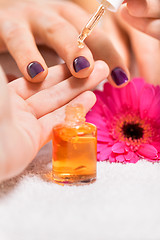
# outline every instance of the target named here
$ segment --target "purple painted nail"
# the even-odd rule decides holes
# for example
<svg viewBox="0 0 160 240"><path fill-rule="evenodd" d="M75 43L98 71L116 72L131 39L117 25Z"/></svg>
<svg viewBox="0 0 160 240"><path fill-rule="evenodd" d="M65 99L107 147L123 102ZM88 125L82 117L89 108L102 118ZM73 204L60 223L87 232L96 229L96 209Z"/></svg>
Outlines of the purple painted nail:
<svg viewBox="0 0 160 240"><path fill-rule="evenodd" d="M30 77L33 78L40 73L44 71L44 69L41 65L41 64L35 61L33 62L31 62L27 67L27 71Z"/></svg>
<svg viewBox="0 0 160 240"><path fill-rule="evenodd" d="M111 73L112 78L116 85L120 86L121 85L127 82L128 80L128 78L126 74L121 68L118 67L114 69L113 70Z"/></svg>
<svg viewBox="0 0 160 240"><path fill-rule="evenodd" d="M77 57L75 60L74 58L73 65L75 72L78 72L83 69L90 67L90 63L89 62L85 57L81 56Z"/></svg>

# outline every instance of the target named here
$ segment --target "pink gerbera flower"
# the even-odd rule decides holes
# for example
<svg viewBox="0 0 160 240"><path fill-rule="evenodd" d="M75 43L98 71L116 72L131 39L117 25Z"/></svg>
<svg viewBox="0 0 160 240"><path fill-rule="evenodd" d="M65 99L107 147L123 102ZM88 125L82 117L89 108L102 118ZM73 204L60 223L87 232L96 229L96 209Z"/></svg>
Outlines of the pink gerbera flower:
<svg viewBox="0 0 160 240"><path fill-rule="evenodd" d="M145 83L143 79L133 79L126 87L119 89L113 87L108 83L104 83L104 91L94 91L97 97L97 101L95 105L87 115L87 121L96 125L98 129L98 140L97 157L99 161L109 160L111 162L115 162L128 163L126 162L136 163L140 158L144 158L150 161L156 161L160 160L160 86L155 87L155 86Z"/></svg>

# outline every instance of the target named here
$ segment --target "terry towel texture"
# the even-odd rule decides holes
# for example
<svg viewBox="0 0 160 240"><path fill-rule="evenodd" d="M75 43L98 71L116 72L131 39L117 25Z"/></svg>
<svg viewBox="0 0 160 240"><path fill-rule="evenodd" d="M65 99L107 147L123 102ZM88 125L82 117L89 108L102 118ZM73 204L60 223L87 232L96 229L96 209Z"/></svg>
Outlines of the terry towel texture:
<svg viewBox="0 0 160 240"><path fill-rule="evenodd" d="M130 164L124 165L120 164L98 163L98 173L97 180L94 184L83 186L61 186L45 181L42 177L45 172L51 167L51 144L47 144L39 153L35 159L23 174L11 180L5 182L0 185L0 239L3 240L160 240L160 163L153 164L143 160L136 164Z"/></svg>

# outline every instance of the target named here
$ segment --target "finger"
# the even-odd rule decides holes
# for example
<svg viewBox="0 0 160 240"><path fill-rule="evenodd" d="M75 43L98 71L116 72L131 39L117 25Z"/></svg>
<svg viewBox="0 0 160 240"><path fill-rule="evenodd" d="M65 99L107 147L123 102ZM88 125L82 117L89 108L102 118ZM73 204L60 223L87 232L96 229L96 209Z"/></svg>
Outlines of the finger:
<svg viewBox="0 0 160 240"><path fill-rule="evenodd" d="M2 53L6 51L6 45L5 45L3 40L0 38L0 53Z"/></svg>
<svg viewBox="0 0 160 240"><path fill-rule="evenodd" d="M42 130L41 142L40 143L41 147L51 140L52 131L53 127L60 123L61 123L64 121L65 113L65 106L64 106L60 108L51 113L48 114L44 116L38 120L40 123ZM93 92L87 91L85 92L84 92L68 103L71 104L79 103L82 104L84 106L86 113L90 110L95 103L96 102L96 98Z"/></svg>
<svg viewBox="0 0 160 240"><path fill-rule="evenodd" d="M83 78L88 77L91 73L93 69L94 65L94 61L91 53L87 46L86 46L82 49L78 48L77 40L78 36L78 32L77 31L73 26L72 24L71 24L63 18L59 16L59 15L52 12L47 12L45 15L45 12L41 18L37 17L36 14L31 18L32 20L31 24L32 24L33 29L34 33L38 35L43 41L46 44L50 47L54 49L63 60L64 60L73 76L77 77L78 78Z"/></svg>
<svg viewBox="0 0 160 240"><path fill-rule="evenodd" d="M107 34L108 41L109 39L110 41L114 47L114 48L119 54L125 66L127 66L127 70L129 68L131 59L130 58L130 45L128 37L128 33L124 27L124 20L122 23L122 19L123 18L119 17L119 14L109 13L103 17L102 28L106 35Z"/></svg>
<svg viewBox="0 0 160 240"><path fill-rule="evenodd" d="M160 19L155 19L145 18L135 17L131 16L127 8L125 7L124 6L121 10L121 14L125 21L132 26L137 29L151 36L160 40Z"/></svg>
<svg viewBox="0 0 160 240"><path fill-rule="evenodd" d="M94 87L108 76L109 70L107 66L104 62L100 61L99 61L97 62L96 62L94 70L88 78L82 79L79 81L74 77L70 77L70 78L50 88L43 90L40 92L27 99L26 101L31 108L31 110L37 118L39 118L52 111L63 106L65 104L76 97L81 93L87 90L94 88ZM65 88L65 93L64 91Z"/></svg>
<svg viewBox="0 0 160 240"><path fill-rule="evenodd" d="M91 36L90 39L87 40L88 45L89 45L91 50L94 52L94 56L95 60L101 59L101 60L105 61L108 65L110 70L110 74L108 77L109 82L115 87L124 87L129 82L130 76L127 66L121 56L115 48L111 41L108 38L104 32L99 30L99 32L97 31L94 36ZM95 42L96 37L99 37L98 44Z"/></svg>
<svg viewBox="0 0 160 240"><path fill-rule="evenodd" d="M155 18L160 18L160 1L158 0L127 0L127 7L130 15L137 17Z"/></svg>
<svg viewBox="0 0 160 240"><path fill-rule="evenodd" d="M136 59L136 62L138 66L140 76L144 78L149 83L157 85L160 84L160 77L159 79L160 73L160 45L158 40L151 37L147 35L132 28L130 31L130 37L134 54Z"/></svg>
<svg viewBox="0 0 160 240"><path fill-rule="evenodd" d="M64 64L60 64L62 65L59 65L49 68L49 70L48 74L46 78L43 82L34 84L36 83L27 82L24 78L20 78L8 84L8 87L13 90L21 97L25 100L38 92L42 90L50 87L66 79L71 76L71 75L66 65Z"/></svg>
<svg viewBox="0 0 160 240"><path fill-rule="evenodd" d="M44 60L37 48L34 38L27 24L23 23L11 22L7 19L4 24L1 26L0 31L1 36L9 51L15 60L20 70L26 79L32 82L40 82L44 80L47 75L48 70Z"/></svg>
<svg viewBox="0 0 160 240"><path fill-rule="evenodd" d="M110 74L108 78L111 84L116 87L121 87L126 85L129 81L130 75L127 67L126 64L122 58L113 45L110 39L107 34L103 31L97 28L94 31L86 40L87 45L90 49L93 54L95 60L101 60L105 61L108 65L110 69ZM61 9L61 14L69 21L71 21L70 16L77 21L73 21L74 26L80 31L78 32L80 32L88 20L88 14L85 13L82 9L78 8L77 11L69 8L67 8L65 12L64 9ZM77 15L82 17L77 19Z"/></svg>
<svg viewBox="0 0 160 240"><path fill-rule="evenodd" d="M65 113L64 111L64 107L61 108L50 114L48 114L41 119L40 118L39 122L41 126L41 130L40 139L37 139L38 147L38 148L33 147L33 146L32 142L27 140L28 141L21 141L23 137L23 140L26 136L21 136L22 132L21 131L18 135L17 131L21 130L12 124L9 124L5 130L7 130L8 134L7 136L13 136L15 142L23 143L23 147L19 146L24 151L19 151L19 156L18 158L13 156L11 156L6 159L5 154L3 156L3 147L5 147L5 143L7 143L8 149L10 149L9 153L10 152L14 152L13 149L14 145L10 142L12 144L8 144L8 140L7 138L3 139L3 140L2 144L0 144L0 181L10 178L22 172L34 157L39 149L49 140L49 137L51 140L52 127L61 122L64 117ZM76 98L72 103L79 103L83 104L87 112L91 107L92 107L96 100L96 99L95 95L91 92L85 92ZM25 157L25 161L22 161L24 155ZM27 148L31 150L28 152ZM0 138L0 143L1 143L1 139ZM12 161L9 160L12 159ZM25 144L25 149L24 147Z"/></svg>

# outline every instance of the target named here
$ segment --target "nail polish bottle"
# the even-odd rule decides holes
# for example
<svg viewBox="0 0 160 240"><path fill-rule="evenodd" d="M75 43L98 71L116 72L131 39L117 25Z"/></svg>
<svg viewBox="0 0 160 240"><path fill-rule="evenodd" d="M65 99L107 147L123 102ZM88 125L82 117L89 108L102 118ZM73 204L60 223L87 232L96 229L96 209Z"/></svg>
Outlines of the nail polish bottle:
<svg viewBox="0 0 160 240"><path fill-rule="evenodd" d="M90 123L85 122L85 118L84 107L80 103L75 105L68 105L66 108L66 113L65 122L53 128L53 160L52 158L53 167L52 171L53 175L53 180L58 183L67 184L81 184L93 182L96 178L97 154L97 130L96 126Z"/></svg>

